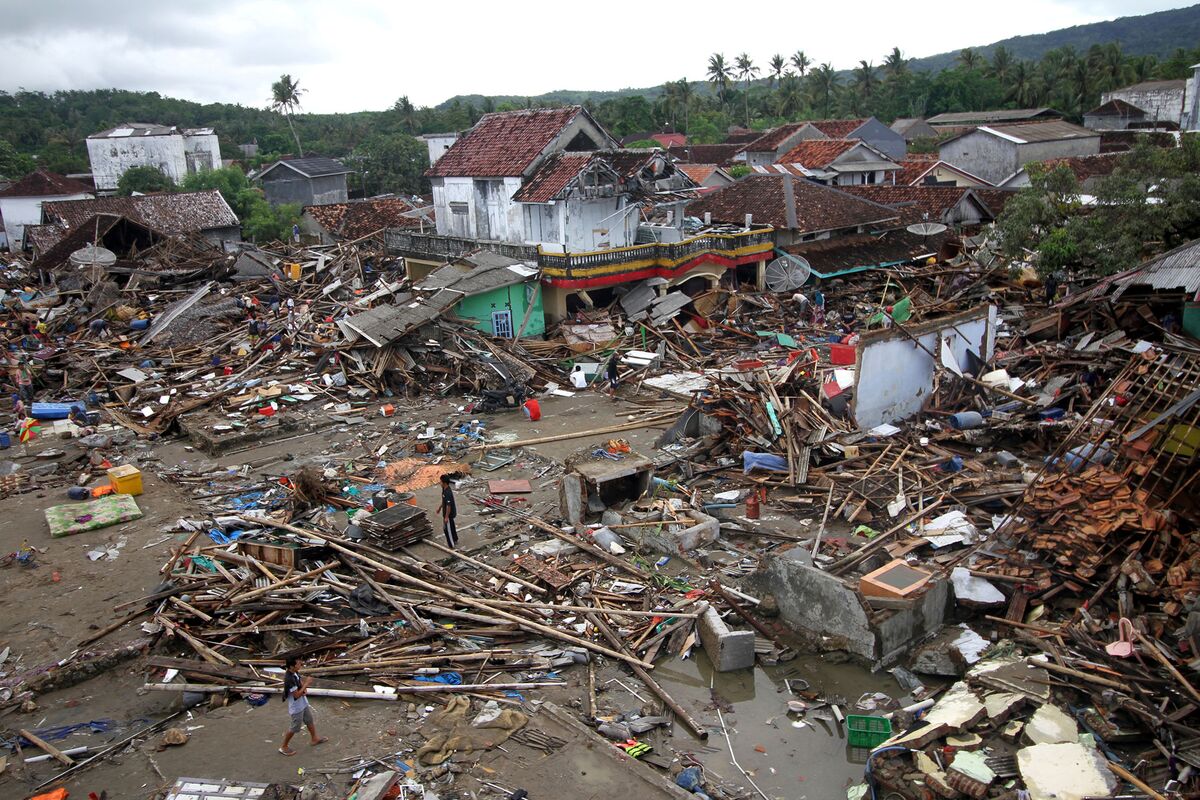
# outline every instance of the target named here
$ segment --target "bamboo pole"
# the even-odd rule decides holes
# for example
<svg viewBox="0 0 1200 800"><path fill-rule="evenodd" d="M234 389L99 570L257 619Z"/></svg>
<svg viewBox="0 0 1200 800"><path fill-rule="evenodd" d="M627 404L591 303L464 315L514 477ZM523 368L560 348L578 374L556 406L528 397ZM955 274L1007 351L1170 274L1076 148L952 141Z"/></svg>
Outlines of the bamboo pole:
<svg viewBox="0 0 1200 800"><path fill-rule="evenodd" d="M326 545L396 577L403 582L513 622L528 630L625 661L633 665L650 668L654 666L633 657L610 649L587 640L570 635L551 627L538 623L489 605L484 601L455 592L406 574L389 565L345 547L326 534L278 522L265 517L256 518L242 517L243 522L263 524L300 535L315 537L324 541Z"/></svg>
<svg viewBox="0 0 1200 800"><path fill-rule="evenodd" d="M600 428L563 434L514 441L486 444L474 446L471 450L484 451L500 448L513 448L562 441L590 436L621 432L646 427L677 417L682 410L656 415L636 421Z"/></svg>
<svg viewBox="0 0 1200 800"><path fill-rule="evenodd" d="M434 548L441 552L454 556L483 569L498 577L515 582L538 594L546 594L546 589L521 578L499 569L459 551L453 550L433 541L426 540L422 543Z"/></svg>
<svg viewBox="0 0 1200 800"><path fill-rule="evenodd" d="M399 700L399 695L406 694L481 692L508 690L525 690L547 686L564 686L562 682L473 684L449 685L432 683L416 686L406 685L396 687L396 694L389 694L366 691L310 688L306 691L307 695L315 696L393 701ZM225 685L165 683L146 683L143 688L152 691L215 693L227 691L270 694L282 694L282 688L256 685Z"/></svg>

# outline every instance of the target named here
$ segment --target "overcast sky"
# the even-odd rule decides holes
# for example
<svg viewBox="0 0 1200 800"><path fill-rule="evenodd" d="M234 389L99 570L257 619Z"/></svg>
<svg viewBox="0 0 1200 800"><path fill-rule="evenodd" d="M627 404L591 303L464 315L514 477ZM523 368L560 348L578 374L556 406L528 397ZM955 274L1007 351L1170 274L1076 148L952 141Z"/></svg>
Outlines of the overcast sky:
<svg viewBox="0 0 1200 800"><path fill-rule="evenodd" d="M703 79L708 55L719 50L729 59L746 50L763 67L772 54L804 50L816 63L831 62L835 68L849 68L863 58L878 63L893 45L912 58L987 43L1006 37L1189 5L1187 0L1006 0L998 3L898 2L739 2L601 3L374 0L223 0L211 3L164 0L0 0L0 88L41 90L115 88L153 91L190 100L266 105L272 81L285 71L301 81L304 111L335 112L384 109L405 94L417 105L435 105L457 93L532 95L558 89L596 90L651 86L679 78Z"/></svg>

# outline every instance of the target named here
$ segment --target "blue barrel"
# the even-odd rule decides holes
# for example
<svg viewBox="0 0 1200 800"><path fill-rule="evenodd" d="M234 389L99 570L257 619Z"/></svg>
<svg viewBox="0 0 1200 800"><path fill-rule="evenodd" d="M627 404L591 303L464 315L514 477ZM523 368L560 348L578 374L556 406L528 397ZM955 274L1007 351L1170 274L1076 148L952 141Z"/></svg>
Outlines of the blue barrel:
<svg viewBox="0 0 1200 800"><path fill-rule="evenodd" d="M135 330L139 331L148 329L150 323L150 319L135 319L131 321L129 326L131 330Z"/></svg>
<svg viewBox="0 0 1200 800"><path fill-rule="evenodd" d="M0 431L0 449L8 449L11 445L11 438L9 432L5 431Z"/></svg>

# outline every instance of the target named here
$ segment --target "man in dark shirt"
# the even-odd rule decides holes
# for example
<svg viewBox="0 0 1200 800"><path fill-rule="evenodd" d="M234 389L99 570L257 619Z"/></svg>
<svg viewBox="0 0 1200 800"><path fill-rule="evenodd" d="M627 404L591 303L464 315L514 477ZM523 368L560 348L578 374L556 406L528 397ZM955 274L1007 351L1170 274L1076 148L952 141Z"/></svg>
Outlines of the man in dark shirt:
<svg viewBox="0 0 1200 800"><path fill-rule="evenodd" d="M449 548L453 549L457 546L458 539L455 521L456 515L456 504L449 475L443 474L440 479L441 485L441 503L436 511L442 515L443 525L443 531Z"/></svg>
<svg viewBox="0 0 1200 800"><path fill-rule="evenodd" d="M619 385L618 362L618 353L614 352L607 363L606 372L606 377L609 383L610 392L615 400L616 397L616 391Z"/></svg>

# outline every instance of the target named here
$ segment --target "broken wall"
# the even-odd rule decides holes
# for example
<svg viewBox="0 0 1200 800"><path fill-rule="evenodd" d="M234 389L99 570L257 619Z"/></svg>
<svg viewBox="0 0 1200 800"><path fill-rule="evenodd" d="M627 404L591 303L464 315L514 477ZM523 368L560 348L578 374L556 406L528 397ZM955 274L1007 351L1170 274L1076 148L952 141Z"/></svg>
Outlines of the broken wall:
<svg viewBox="0 0 1200 800"><path fill-rule="evenodd" d="M997 322L996 306L985 306L944 318L917 325L873 331L863 335L859 343L854 402L854 415L858 425L865 429L904 419L919 412L932 391L937 364L927 351L913 342L914 338L930 351L937 354L944 364L950 356L955 366L966 365L968 349L987 361L993 354Z"/></svg>

